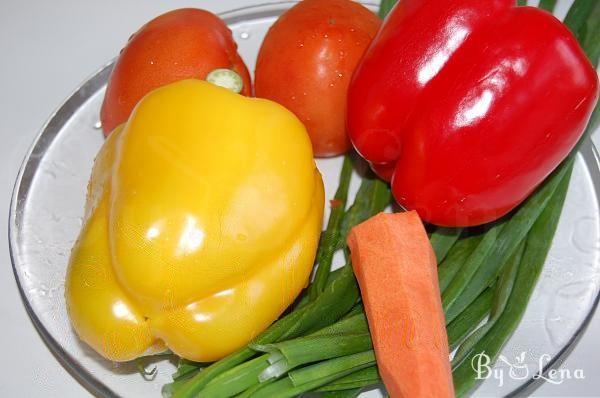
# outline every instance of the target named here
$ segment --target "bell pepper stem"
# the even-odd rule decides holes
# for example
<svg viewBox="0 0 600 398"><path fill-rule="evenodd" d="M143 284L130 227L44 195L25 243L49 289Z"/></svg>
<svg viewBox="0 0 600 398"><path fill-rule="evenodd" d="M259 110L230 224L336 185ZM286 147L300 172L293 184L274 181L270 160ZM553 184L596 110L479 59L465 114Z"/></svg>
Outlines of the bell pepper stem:
<svg viewBox="0 0 600 398"><path fill-rule="evenodd" d="M206 76L206 81L234 92L235 93L240 93L243 88L243 81L239 74L234 71L229 69L220 68L212 71Z"/></svg>

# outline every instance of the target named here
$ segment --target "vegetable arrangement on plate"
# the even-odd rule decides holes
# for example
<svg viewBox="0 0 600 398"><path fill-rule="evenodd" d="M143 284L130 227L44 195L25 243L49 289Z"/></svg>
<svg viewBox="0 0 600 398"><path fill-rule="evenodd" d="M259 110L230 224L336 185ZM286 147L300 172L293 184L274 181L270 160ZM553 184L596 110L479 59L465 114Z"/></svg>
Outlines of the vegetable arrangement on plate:
<svg viewBox="0 0 600 398"><path fill-rule="evenodd" d="M172 383L163 387L165 397L294 397L310 391L329 397L353 397L362 389L383 382L391 397L464 396L478 383L470 360L482 352L495 359L522 317L549 250L569 184L577 142L597 121L598 78L594 69L599 57L600 5L593 0L576 0L563 24L544 11L505 0L406 0L381 2L380 17L390 14L383 23L365 7L349 0L304 0L282 15L267 34L258 57L254 87L226 24L206 10L174 10L147 23L131 37L114 66L100 115L107 139L96 159L88 188L84 224L71 256L66 283L66 299L72 324L79 337L106 359L126 361L169 351L181 358ZM324 203L323 182L312 157L344 154L351 144L381 178L366 173L351 205L348 196L353 160L346 154L325 232L321 232ZM347 265L332 271L333 256L343 250ZM404 210L384 214L393 198Z"/></svg>

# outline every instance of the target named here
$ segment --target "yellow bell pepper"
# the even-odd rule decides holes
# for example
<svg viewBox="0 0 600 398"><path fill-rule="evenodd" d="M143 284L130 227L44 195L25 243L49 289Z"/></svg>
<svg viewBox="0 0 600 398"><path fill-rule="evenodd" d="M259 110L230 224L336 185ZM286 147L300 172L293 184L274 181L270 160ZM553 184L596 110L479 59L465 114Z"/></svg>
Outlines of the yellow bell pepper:
<svg viewBox="0 0 600 398"><path fill-rule="evenodd" d="M66 282L66 297L70 319L80 338L109 360L124 361L168 349L187 359L204 362L217 360L243 346L265 329L291 304L308 281L321 229L324 196L322 179L314 163L310 140L304 127L293 114L274 102L242 96L200 80L184 80L155 90L142 99L127 122L111 134L96 159L89 186L83 228L72 252Z"/></svg>

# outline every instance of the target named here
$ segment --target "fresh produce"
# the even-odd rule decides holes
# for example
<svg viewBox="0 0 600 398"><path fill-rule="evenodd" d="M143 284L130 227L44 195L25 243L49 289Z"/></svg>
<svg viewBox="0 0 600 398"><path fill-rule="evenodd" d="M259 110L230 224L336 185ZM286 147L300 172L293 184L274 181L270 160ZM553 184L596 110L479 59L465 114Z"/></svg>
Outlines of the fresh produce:
<svg viewBox="0 0 600 398"><path fill-rule="evenodd" d="M430 240L432 247L436 256L437 263L441 263L443 261L450 250L459 238L462 232L462 228L448 228L440 227L435 230L431 235Z"/></svg>
<svg viewBox="0 0 600 398"><path fill-rule="evenodd" d="M139 103L126 124L110 135L97 158L90 182L83 228L71 256L66 283L66 298L72 325L82 339L107 359L123 361L168 348L181 357L202 362L215 361L244 346L277 319L306 285L311 271L321 230L324 198L322 179L315 166L309 138L303 126L291 112L268 100L246 98L201 80L189 79L167 85L153 91ZM348 309L354 305L358 293L350 293ZM320 316L316 322L332 322L338 319ZM303 322L310 308L307 304L298 322ZM287 328L283 333L289 336L293 329Z"/></svg>
<svg viewBox="0 0 600 398"><path fill-rule="evenodd" d="M452 279L442 294L442 302L445 312L453 305L458 298L460 293L464 291L469 284L475 274L482 268L484 263L489 260L488 258L498 241L498 236L504 225L500 222L492 226L485 235L471 254L463 263L459 272L455 273ZM502 266L505 264L498 264Z"/></svg>
<svg viewBox="0 0 600 398"><path fill-rule="evenodd" d="M431 235L431 243L440 259L439 279L449 304L446 320L449 345L453 348L459 347L461 354L454 363L453 378L457 394L464 396L477 382L470 361L473 355L482 351L495 358L516 327L524 312L549 249L564 199L573 163L572 154L518 209L495 224L466 229L438 228ZM372 362L372 351L335 357L344 350L368 348L368 336L364 334L360 303L351 308L350 300L357 297L356 285L347 281L349 266L329 273L321 272L325 290L315 288L316 280L293 308L291 313L273 325L250 346L200 371L201 363L193 371L187 362L179 367L184 376L174 375L175 381L163 389L166 396L190 397L199 396L295 396L307 391L321 391L324 397L356 397L361 388L379 382L379 374ZM353 205L343 211L347 196L348 172L346 163L340 177L340 184L333 203L328 228L320 242L320 252L331 251L331 241L337 239L335 249L347 248L343 242L354 225L367 219L385 207L390 199L389 190L380 181L364 178ZM594 17L600 10L599 4L593 0L576 0L565 21L589 54L594 53L595 42L591 39L600 26ZM320 324L323 329L291 328L293 332L285 335L281 332L303 317L304 311L309 311L308 319L325 319ZM333 356L310 365L303 362L324 356ZM383 1L382 14L392 6L393 1ZM322 264L328 270L331 263L328 254ZM347 299L335 302L334 292ZM337 341L352 342L337 348ZM344 288L334 286L345 279ZM324 337L332 334L340 339ZM591 123L588 130L594 129L595 124ZM217 391L223 395L208 395ZM387 254L387 246L381 253Z"/></svg>
<svg viewBox="0 0 600 398"><path fill-rule="evenodd" d="M474 301L470 304L468 308L464 311L446 327L447 331L449 346L449 350L452 351L460 345L464 340L468 336L476 329L477 329L481 322L487 318L490 312L495 291L495 286L493 286L488 288Z"/></svg>
<svg viewBox="0 0 600 398"><path fill-rule="evenodd" d="M471 365L472 358L475 354L484 353L495 361L501 349L516 328L522 318L534 288L539 277L552 241L552 237L555 233L567 190L570 174L570 166L569 173L563 176L558 188L551 201L535 223L525 242L525 247L519 262L512 288L501 312L499 312L490 320L491 324L486 331L470 342L468 349L461 357L461 361L454 365L453 374L454 382L457 396L465 396L477 381L475 371Z"/></svg>
<svg viewBox="0 0 600 398"><path fill-rule="evenodd" d="M346 99L349 82L356 65L379 28L380 22L376 15L358 3L350 0L304 0L286 11L269 30L258 55L255 77L255 91L257 96L273 100L283 105L296 114L307 127L316 156L333 156L347 151L351 147L346 131Z"/></svg>
<svg viewBox="0 0 600 398"><path fill-rule="evenodd" d="M554 191L550 194L541 189L535 195L549 197L543 211L536 219L527 236L511 292L507 300L503 312L487 321L492 323L486 332L470 339L469 346L460 363L454 365L453 373L456 392L462 396L466 395L477 382L474 369L469 364L475 354L486 353L494 362L501 349L517 327L527 307L528 302L542 270L556 230L567 191L574 162L575 152L572 152L567 159L543 185L555 185ZM597 34L600 30L600 4L595 0L576 0L570 9L565 19L565 24L569 27L588 55L593 54L590 58L594 67L598 66ZM586 131L587 136L598 126L600 108L597 105ZM460 315L455 321L459 321Z"/></svg>
<svg viewBox="0 0 600 398"><path fill-rule="evenodd" d="M215 389L221 387L228 393L221 396L232 396L240 391L244 391L243 396L248 396L254 391L272 383L273 378L261 383L258 376L265 368L255 373L256 378L247 378L248 372L257 369L249 369L245 362L260 355L255 348L317 332L326 333L360 332L360 319L353 318L353 326L359 329L347 329L347 320L363 310L355 303L359 297L359 290L351 267L345 266L327 274L325 289L317 294L314 299L308 299L306 292L292 312L275 323L254 340L252 344L201 370L200 364L196 364L196 371L189 371L187 362L183 365L186 370L185 376L177 376L173 383L163 387L163 395L167 397L189 398L202 395L205 388ZM389 204L391 197L389 188L382 182L376 179L364 178L353 205L345 213L343 220L348 230L359 222L380 212ZM351 357L347 363L345 356L333 365L342 373L339 377L346 375L348 370L354 369L355 363ZM318 371L313 377L317 384L311 383L312 390L328 384L328 379L321 379ZM219 386L226 377L220 378L227 372L229 383ZM342 173L342 180L347 177ZM321 239L320 246L325 243Z"/></svg>
<svg viewBox="0 0 600 398"><path fill-rule="evenodd" d="M512 0L481 1L477 0L403 0L392 12L365 54L353 77L348 93L348 128L353 144L381 176L392 181L394 197L404 208L417 210L425 221L444 226L471 226L490 222L508 213L532 193L569 153L582 135L598 97L598 76L569 29L548 13L532 7L517 7Z"/></svg>
<svg viewBox="0 0 600 398"><path fill-rule="evenodd" d="M521 243L527 236L536 221L552 200L558 185L564 176L570 172L570 168L564 166L571 161L566 162L537 190L527 200L509 219L503 221L503 225L497 225L489 230L470 255L461 268L455 275L456 282L452 281L444 293L443 297L445 305L446 317L447 322L450 322L462 312L498 277L508 260L515 252ZM462 275L462 269L467 266L467 275ZM451 285L455 285L451 292L449 290ZM492 245L489 240L495 240Z"/></svg>
<svg viewBox="0 0 600 398"><path fill-rule="evenodd" d="M320 388L319 391L327 392L328 391L335 392L341 390L346 391L358 388L359 389L363 387L375 385L381 382L380 376L376 366L371 366L351 373L347 376L342 377L327 385Z"/></svg>
<svg viewBox="0 0 600 398"><path fill-rule="evenodd" d="M172 350L181 359L172 382L162 388L164 397L295 397L309 391L325 397L355 397L363 388L384 381L391 396L466 396L477 383L471 360L483 351L494 360L521 320L551 245L574 165L574 147L591 115L590 130L600 115L591 111L598 98L598 79L593 69L599 57L600 5L596 0L576 0L565 21L567 28L545 13L504 0L403 0L393 12L360 63L348 91L349 79L380 23L370 11L350 0L304 0L282 16L268 33L257 63L257 95L277 100L291 111L267 100L244 98L214 85L251 95L250 79L229 31L218 17L200 10L177 10L153 20L132 37L115 66L103 107L103 125L108 137L93 167L82 231L73 251L66 283L66 298L73 327L84 341L106 358L121 361L137 358L138 369L147 376L141 356ZM311 155L331 156L348 149L344 120L348 120L353 143L380 176L391 181L396 201L414 211L380 214L392 200L389 185L364 173L354 203L348 207L350 180L358 160L345 157L326 230L321 234L324 187ZM348 264L332 272L334 254L342 251ZM395 0L381 1L382 18L394 5ZM556 0L541 0L539 6L552 11ZM438 225L424 227L419 216ZM316 268L312 282L307 284L313 264ZM457 349L450 362L448 350Z"/></svg>
<svg viewBox="0 0 600 398"><path fill-rule="evenodd" d="M446 333L444 315L440 299L435 255L419 216L414 211L392 214L380 214L353 228L348 239L348 245L351 252L352 264L359 283L362 297L376 354L378 369L388 391L392 397L454 397L454 392L449 361L448 341Z"/></svg>
<svg viewBox="0 0 600 398"><path fill-rule="evenodd" d="M309 295L312 300L324 289L331 266L334 254L337 248L337 244L340 238L340 229L344 215L352 171L352 165L349 157L345 155L340 178L340 182L334 198L332 202L331 211L327 227L322 237L317 254L317 261L319 265L316 271L314 281L310 286Z"/></svg>
<svg viewBox="0 0 600 398"><path fill-rule="evenodd" d="M451 248L447 256L440 263L438 267L438 271L440 290L443 294L454 278L459 272L467 261L469 257L474 251L484 237L484 234L476 234L471 236L465 237L457 241L455 245Z"/></svg>
<svg viewBox="0 0 600 398"><path fill-rule="evenodd" d="M490 312L486 323L471 334L462 342L460 347L454 354L452 361L453 365L461 362L480 338L485 335L496 322L505 309L509 297L513 290L516 275L522 259L522 255L525 243L521 243L518 250L516 251L505 266L495 285L495 294L490 307Z"/></svg>
<svg viewBox="0 0 600 398"><path fill-rule="evenodd" d="M101 120L103 130L106 136L119 125L127 120L134 107L142 97L154 89L179 80L192 78L205 79L210 72L219 69L228 69L238 74L243 84L242 93L249 96L252 92L250 76L244 63L237 52L237 47L231 32L222 20L214 14L200 9L186 8L168 12L152 20L140 28L138 32L132 35L118 57L110 77L101 111Z"/></svg>

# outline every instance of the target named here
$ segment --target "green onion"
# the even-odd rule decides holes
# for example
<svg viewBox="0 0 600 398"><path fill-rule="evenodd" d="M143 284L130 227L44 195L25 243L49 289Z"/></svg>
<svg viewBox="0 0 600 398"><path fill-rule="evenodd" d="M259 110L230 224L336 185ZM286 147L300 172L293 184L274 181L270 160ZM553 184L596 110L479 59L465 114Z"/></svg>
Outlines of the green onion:
<svg viewBox="0 0 600 398"><path fill-rule="evenodd" d="M368 326L366 317L361 306L356 307L362 310L360 311L362 312L345 317L339 321L329 326L323 328L309 335L310 336L323 336L345 334L359 334L368 332Z"/></svg>
<svg viewBox="0 0 600 398"><path fill-rule="evenodd" d="M255 395L258 391L263 389L268 388L269 385L274 383L277 380L270 380L262 383L258 383L249 388L242 393L236 396L236 398L246 398L255 397Z"/></svg>
<svg viewBox="0 0 600 398"><path fill-rule="evenodd" d="M323 392L340 391L344 391L356 389L361 389L363 388L377 385L381 383L381 379L374 379L370 380L364 380L352 382L344 383L340 383L336 380L324 386L319 388L318 391Z"/></svg>
<svg viewBox="0 0 600 398"><path fill-rule="evenodd" d="M375 355L373 350L369 350L364 352L332 359L289 372L288 376L296 387L310 382L314 380L326 378L333 375L339 375L338 378L375 364Z"/></svg>
<svg viewBox="0 0 600 398"><path fill-rule="evenodd" d="M348 318L353 316L356 315L362 314L364 317L364 308L362 302L358 302L352 308L344 317L344 318Z"/></svg>
<svg viewBox="0 0 600 398"><path fill-rule="evenodd" d="M521 260L523 266L519 267L513 288L504 310L497 321L487 333L475 344L459 366L454 369L453 374L455 389L457 396L465 396L477 381L472 364L477 355L486 354L493 363L497 357L502 347L517 327L524 313L532 293L543 267L557 227L567 190L572 168L569 166L566 173L556 174L562 177L554 194L542 213L536 221L527 237Z"/></svg>
<svg viewBox="0 0 600 398"><path fill-rule="evenodd" d="M438 264L442 262L448 253L452 248L459 238L462 232L463 228L456 228L438 227L432 234L430 238L430 242L433 248Z"/></svg>
<svg viewBox="0 0 600 398"><path fill-rule="evenodd" d="M246 347L230 355L219 361L214 363L198 373L193 377L185 382L172 392L173 398L196 397L199 392L214 378L224 372L249 359L255 355L254 351Z"/></svg>
<svg viewBox="0 0 600 398"><path fill-rule="evenodd" d="M379 12L378 14L381 19L384 19L394 6L397 2L397 0L382 0L380 5Z"/></svg>
<svg viewBox="0 0 600 398"><path fill-rule="evenodd" d="M173 380L177 380L188 375L193 372L200 370L201 368L205 366L204 364L187 360L183 358L179 358L176 372L172 374Z"/></svg>
<svg viewBox="0 0 600 398"><path fill-rule="evenodd" d="M564 20L564 24L571 30L584 50L588 50L584 44L588 38L590 32L588 27L598 25L598 20L594 20L594 12L597 12L600 3L596 0L576 0L570 8ZM590 58L592 64L597 63L597 58Z"/></svg>
<svg viewBox="0 0 600 398"><path fill-rule="evenodd" d="M598 60L600 56L600 23L597 22L600 21L600 2L596 2L585 23L581 28L580 34L582 47L591 61L593 65L597 66ZM597 107L596 110L595 115L590 122L591 125L595 125L599 112Z"/></svg>
<svg viewBox="0 0 600 398"><path fill-rule="evenodd" d="M446 327L450 351L452 351L470 334L479 326L480 322L486 318L490 312L494 295L494 288L488 288L456 318Z"/></svg>
<svg viewBox="0 0 600 398"><path fill-rule="evenodd" d="M268 383L259 384L251 394L242 394L244 398L248 397L257 398L269 398L273 397L282 398L290 398L295 397L304 392L314 389L313 385L319 385L318 381L302 388L298 388L294 386L290 379L286 377L280 380L267 384Z"/></svg>
<svg viewBox="0 0 600 398"><path fill-rule="evenodd" d="M163 385L162 389L161 390L161 394L163 398L170 398L174 396L175 392L179 390L187 381L189 377L182 377L170 383Z"/></svg>
<svg viewBox="0 0 600 398"><path fill-rule="evenodd" d="M308 289L309 300L314 300L324 289L329 275L332 261L339 238L341 224L344 216L351 177L353 169L350 158L347 154L344 158L342 169L340 175L338 188L332 202L330 215L327 227L324 233L321 237L317 254L317 261L318 265L313 282Z"/></svg>
<svg viewBox="0 0 600 398"><path fill-rule="evenodd" d="M265 345L258 347L261 351L270 353L269 362L272 364L259 375L259 381L264 381L269 379L278 377L301 365L362 352L372 348L372 343L368 330L361 334L341 334L308 336L273 344Z"/></svg>
<svg viewBox="0 0 600 398"><path fill-rule="evenodd" d="M554 11L557 1L558 0L540 0L539 7L539 8L543 9L552 13Z"/></svg>
<svg viewBox="0 0 600 398"><path fill-rule="evenodd" d="M198 397L215 398L228 398L240 393L258 382L258 375L262 372L269 366L268 355L263 355L246 362L238 366L220 374L208 383L198 395Z"/></svg>
<svg viewBox="0 0 600 398"><path fill-rule="evenodd" d="M456 275L483 238L485 234L481 233L480 234L468 236L460 239L456 243L451 249L445 259L440 264L438 267L438 276L440 289L441 293L444 293L452 280Z"/></svg>
<svg viewBox="0 0 600 398"><path fill-rule="evenodd" d="M312 391L337 379L374 364L376 359L372 350L366 352L333 359L290 372L287 377L281 379L270 383L263 386L255 387L251 395L243 394L244 397L252 396L254 398L269 398L273 397L282 398L290 398L298 396L305 392Z"/></svg>
<svg viewBox="0 0 600 398"><path fill-rule="evenodd" d="M301 292L299 300L297 300L296 304L291 306L291 311L295 311L303 307L310 302L309 297L306 290L302 292ZM341 272L343 267L341 267L337 269L330 272L330 274L328 278L328 283L333 279L335 279L337 275Z"/></svg>
<svg viewBox="0 0 600 398"><path fill-rule="evenodd" d="M521 206L504 224L494 244L484 262L477 270L460 294L460 296L454 297L447 307L446 316L447 322L451 322L458 315L497 278L506 259L512 255L519 244L525 237L552 197L559 183L567 172L568 168L559 167Z"/></svg>
<svg viewBox="0 0 600 398"><path fill-rule="evenodd" d="M300 310L301 314L298 320L285 331L281 336L281 340L292 338L298 336L306 332L313 332L331 324L338 320L352 309L360 295L356 280L350 265L346 265L319 296ZM267 340L258 338L254 343L259 344L267 344L276 340Z"/></svg>
<svg viewBox="0 0 600 398"><path fill-rule="evenodd" d="M494 325L498 320L504 311L513 288L518 269L521 263L522 254L524 249L524 242L523 242L504 268L502 273L496 286L494 298L489 318L486 323L467 338L461 345L457 351L452 361L452 368L456 367L471 351L476 344Z"/></svg>
<svg viewBox="0 0 600 398"><path fill-rule="evenodd" d="M381 383L381 379L376 365L372 365L372 366L362 369L340 378L318 389L318 391L331 391L352 389L365 387Z"/></svg>
<svg viewBox="0 0 600 398"><path fill-rule="evenodd" d="M391 191L388 185L384 182L375 178L363 178L362 182L356 195L354 203L347 211L343 219L337 247L343 249L346 245L346 240L351 228L359 224L382 211L391 203Z"/></svg>
<svg viewBox="0 0 600 398"><path fill-rule="evenodd" d="M473 277L483 265L496 244L498 235L504 226L504 222L500 221L493 225L486 233L475 249L467 259L466 263L461 267L460 272L456 273L454 277L442 295L442 301L444 312L448 312L448 310L459 298L462 293L469 285ZM453 318L449 317L446 322L449 323ZM479 295L483 289L476 294ZM465 309L462 307L461 312Z"/></svg>

